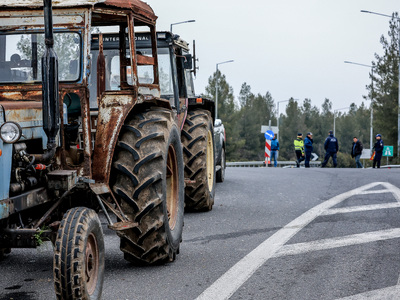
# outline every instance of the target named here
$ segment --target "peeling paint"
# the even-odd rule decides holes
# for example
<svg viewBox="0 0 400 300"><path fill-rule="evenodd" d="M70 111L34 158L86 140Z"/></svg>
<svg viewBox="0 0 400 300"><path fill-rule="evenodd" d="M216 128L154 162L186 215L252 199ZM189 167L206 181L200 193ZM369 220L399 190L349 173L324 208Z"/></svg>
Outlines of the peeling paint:
<svg viewBox="0 0 400 300"><path fill-rule="evenodd" d="M117 93L104 93L99 110L96 138L93 160L93 175L95 180L104 183L108 183L112 159L113 157L115 145L117 140L119 131L120 131L126 117L135 103L135 95L132 93L121 92Z"/></svg>

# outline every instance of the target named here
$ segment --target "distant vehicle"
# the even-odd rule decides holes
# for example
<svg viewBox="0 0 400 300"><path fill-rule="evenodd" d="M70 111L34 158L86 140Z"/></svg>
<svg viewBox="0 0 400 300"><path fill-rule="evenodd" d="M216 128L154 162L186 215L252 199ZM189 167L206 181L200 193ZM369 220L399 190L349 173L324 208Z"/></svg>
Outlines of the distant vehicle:
<svg viewBox="0 0 400 300"><path fill-rule="evenodd" d="M216 119L214 125L214 133L215 149L216 171L216 181L219 182L224 182L226 163L225 155L226 149L226 134L224 126L221 120L222 119Z"/></svg>

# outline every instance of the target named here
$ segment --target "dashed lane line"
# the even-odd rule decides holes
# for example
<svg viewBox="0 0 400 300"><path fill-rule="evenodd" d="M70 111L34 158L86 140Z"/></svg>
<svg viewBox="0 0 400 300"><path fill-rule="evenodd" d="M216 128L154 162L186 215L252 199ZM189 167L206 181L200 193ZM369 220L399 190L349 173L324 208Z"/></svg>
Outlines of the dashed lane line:
<svg viewBox="0 0 400 300"><path fill-rule="evenodd" d="M284 245L288 241L296 234L315 219L326 211L342 202L344 200L352 196L365 192L374 187L381 185L391 192L400 203L400 190L389 183L383 182L375 182L363 186L334 197L312 208L288 224L262 243L219 278L196 299L199 300L220 300L227 299L237 291L252 275L260 267L268 260L273 257Z"/></svg>

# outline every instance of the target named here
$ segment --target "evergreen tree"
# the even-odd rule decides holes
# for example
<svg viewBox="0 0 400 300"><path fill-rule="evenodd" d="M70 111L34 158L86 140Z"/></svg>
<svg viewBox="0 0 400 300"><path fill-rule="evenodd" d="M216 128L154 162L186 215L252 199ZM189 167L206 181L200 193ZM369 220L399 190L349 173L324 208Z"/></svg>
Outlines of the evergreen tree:
<svg viewBox="0 0 400 300"><path fill-rule="evenodd" d="M303 133L303 139L305 136L305 132L306 128L305 121L305 117L302 110L299 106L298 102L291 98L286 108L286 115L280 115L280 130L279 141L281 148L280 153L280 157L287 160L291 160L295 159L295 155L293 142L296 138L298 133Z"/></svg>
<svg viewBox="0 0 400 300"><path fill-rule="evenodd" d="M240 138L238 128L237 130L238 116L238 109L233 94L233 89L226 81L226 77L218 69L218 73L216 72L209 78L207 87L206 88L206 93L205 97L212 99L214 99L216 90L216 83L218 79L218 118L221 119L224 125L226 133L226 157L227 161L238 161L242 158L237 154L239 150L246 142Z"/></svg>
<svg viewBox="0 0 400 300"><path fill-rule="evenodd" d="M398 36L399 34L397 24L398 13L394 13L389 25L388 39L383 34L380 39L384 52L382 56L375 54L376 61L373 63L374 71L374 75L369 75L372 79L373 83L367 87L369 91L369 97L374 99L373 105L374 113L374 135L378 133L382 134L386 145L394 145L395 153L397 152L397 148L398 128L398 89L399 69L398 71L399 61Z"/></svg>

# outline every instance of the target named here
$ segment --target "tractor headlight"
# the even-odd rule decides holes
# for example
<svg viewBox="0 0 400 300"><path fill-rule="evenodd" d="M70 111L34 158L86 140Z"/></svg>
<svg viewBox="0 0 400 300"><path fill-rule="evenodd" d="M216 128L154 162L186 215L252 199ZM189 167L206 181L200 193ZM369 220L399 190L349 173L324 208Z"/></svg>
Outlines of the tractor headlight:
<svg viewBox="0 0 400 300"><path fill-rule="evenodd" d="M22 134L22 128L17 123L13 122L5 122L7 123L3 123L0 127L0 136L2 140L6 143L10 143L11 144L17 142L20 138Z"/></svg>

